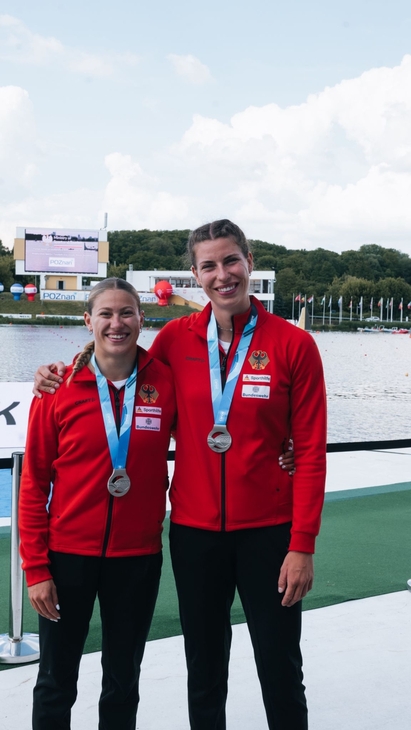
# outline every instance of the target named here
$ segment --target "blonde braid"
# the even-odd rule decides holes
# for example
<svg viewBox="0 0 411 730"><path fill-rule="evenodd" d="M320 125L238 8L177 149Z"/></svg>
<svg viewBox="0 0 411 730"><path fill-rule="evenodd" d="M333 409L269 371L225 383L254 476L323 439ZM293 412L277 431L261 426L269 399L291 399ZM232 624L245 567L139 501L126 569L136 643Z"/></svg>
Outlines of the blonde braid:
<svg viewBox="0 0 411 730"><path fill-rule="evenodd" d="M68 387L74 375L78 372L85 366L88 364L91 358L94 351L94 340L85 345L84 349L78 356L76 360L71 374L66 383Z"/></svg>

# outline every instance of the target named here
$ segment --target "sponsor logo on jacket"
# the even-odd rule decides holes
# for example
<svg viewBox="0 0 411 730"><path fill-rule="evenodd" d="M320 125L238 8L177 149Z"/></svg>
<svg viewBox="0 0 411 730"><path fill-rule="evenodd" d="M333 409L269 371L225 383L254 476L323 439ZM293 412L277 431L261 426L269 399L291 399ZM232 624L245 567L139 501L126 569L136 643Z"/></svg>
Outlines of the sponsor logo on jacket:
<svg viewBox="0 0 411 730"><path fill-rule="evenodd" d="M243 382L254 382L252 383L259 382L263 382L267 383L271 382L271 375L265 374L256 374L250 373L252 374L243 374Z"/></svg>
<svg viewBox="0 0 411 730"><path fill-rule="evenodd" d="M247 398L251 398L268 399L270 396L270 386L265 385L247 384L243 383L242 388L242 397Z"/></svg>
<svg viewBox="0 0 411 730"><path fill-rule="evenodd" d="M162 412L162 408L153 406L137 406L136 405L135 410L136 415L148 415L161 416Z"/></svg>
<svg viewBox="0 0 411 730"><path fill-rule="evenodd" d="M154 418L142 416L137 416L135 419L135 426L136 430L160 431L161 427L161 418Z"/></svg>

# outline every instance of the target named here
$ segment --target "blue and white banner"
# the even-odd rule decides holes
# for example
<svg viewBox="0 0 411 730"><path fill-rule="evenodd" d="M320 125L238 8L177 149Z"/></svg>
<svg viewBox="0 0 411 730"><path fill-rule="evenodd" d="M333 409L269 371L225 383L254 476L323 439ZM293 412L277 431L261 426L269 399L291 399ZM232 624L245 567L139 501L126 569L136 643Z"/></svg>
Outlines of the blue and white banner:
<svg viewBox="0 0 411 730"><path fill-rule="evenodd" d="M88 301L90 290L57 290L41 289L40 292L40 299L46 301Z"/></svg>

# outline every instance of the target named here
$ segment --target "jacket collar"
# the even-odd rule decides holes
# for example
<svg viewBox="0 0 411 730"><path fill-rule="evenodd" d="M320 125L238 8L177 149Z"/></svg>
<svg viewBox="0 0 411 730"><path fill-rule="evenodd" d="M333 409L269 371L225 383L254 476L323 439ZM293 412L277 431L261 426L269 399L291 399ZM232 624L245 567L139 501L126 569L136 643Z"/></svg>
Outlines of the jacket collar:
<svg viewBox="0 0 411 730"><path fill-rule="evenodd" d="M209 302L199 315L195 316L189 326L189 328L204 338L207 338L207 329L211 314L211 303ZM248 319L250 313L251 305L246 312L232 316L233 328L235 333L241 334ZM258 313L257 330L264 323L269 316L269 314L259 300L252 296L250 296L250 303L254 305Z"/></svg>
<svg viewBox="0 0 411 730"><path fill-rule="evenodd" d="M138 374L142 371L141 370L147 366L153 358L145 349L137 345L137 352ZM79 372L74 375L73 381L80 381L87 382L85 381L95 382L95 376L86 365ZM71 373L74 365L70 365L67 369L65 376L65 379L67 379Z"/></svg>

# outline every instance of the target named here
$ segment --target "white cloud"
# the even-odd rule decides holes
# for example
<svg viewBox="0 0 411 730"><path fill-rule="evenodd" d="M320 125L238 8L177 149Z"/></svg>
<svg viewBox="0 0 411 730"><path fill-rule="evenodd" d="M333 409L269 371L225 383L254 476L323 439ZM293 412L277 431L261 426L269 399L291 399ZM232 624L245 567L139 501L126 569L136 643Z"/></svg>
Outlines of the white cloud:
<svg viewBox="0 0 411 730"><path fill-rule="evenodd" d="M46 159L39 152L33 108L27 91L19 87L0 87L0 197L2 201L0 216L0 238L6 246L12 247L16 226L76 227L93 228L102 224L104 211L109 211L110 227L152 227L185 226L188 209L187 199L162 190L157 179L146 174L138 163L129 156L118 153L108 154L104 162L112 178L106 189L94 190L83 188L61 193L52 192L56 178L52 175L53 184L50 188L50 194L38 195L36 188L37 165L41 168Z"/></svg>
<svg viewBox="0 0 411 730"><path fill-rule="evenodd" d="M16 188L26 188L30 183L35 173L38 154L36 139L35 123L32 105L26 90L16 86L0 87L0 197L6 201L10 195L14 193Z"/></svg>
<svg viewBox="0 0 411 730"><path fill-rule="evenodd" d="M133 68L139 63L139 57L132 53L119 54L110 53L102 54L94 54L85 52L81 49L64 45L61 41L53 37L47 37L34 33L22 22L18 19L8 15L0 15L0 59L19 63L36 65L59 64L70 71L92 77L108 78L115 75L125 68Z"/></svg>
<svg viewBox="0 0 411 730"><path fill-rule="evenodd" d="M68 53L66 60L67 66L71 71L93 77L106 78L112 76L114 71L112 62L104 58L95 55L77 51L77 52Z"/></svg>
<svg viewBox="0 0 411 730"><path fill-rule="evenodd" d="M40 196L32 192L23 197L19 202L12 202L1 207L0 216L0 238L6 247L12 248L17 226L47 227L54 228L76 228L93 229L101 227L104 219L103 198L103 192L91 190L87 188L80 188L67 193L51 194L47 196Z"/></svg>
<svg viewBox="0 0 411 730"><path fill-rule="evenodd" d="M401 64L393 68L377 68L311 96L302 104L282 108L275 104L247 108L233 116L229 123L197 115L179 142L166 151L160 148L142 165L130 155L115 152L104 157L110 179L106 187L96 191L74 189L66 195L37 196L34 182L45 166L37 144L33 108L27 92L19 87L0 88L0 194L4 202L0 236L8 246L4 232L29 222L33 225L95 226L106 209L109 213L109 228L183 228L195 226L213 218L230 217L241 225L249 236L283 244L291 248L320 246L341 250L372 242L396 247L411 254L411 56L405 56ZM47 178L54 183L52 155L47 154ZM60 53L50 44L48 53Z"/></svg>
<svg viewBox="0 0 411 730"><path fill-rule="evenodd" d="M227 212L245 226L250 236L261 237L291 246L313 247L321 245L340 249L375 240L385 245L397 244L411 251L411 206L409 202L411 189L411 56L406 56L398 67L374 69L309 97L305 103L282 109L275 104L248 108L233 116L229 124L196 115L191 126L172 150L175 156L197 180L202 180L211 195L213 183L220 206L223 195L227 205Z"/></svg>
<svg viewBox="0 0 411 730"><path fill-rule="evenodd" d="M206 83L212 79L210 71L206 65L202 63L199 59L192 55L185 55L169 54L167 58L173 66L177 74L193 84L199 85Z"/></svg>
<svg viewBox="0 0 411 730"><path fill-rule="evenodd" d="M148 228L157 229L186 227L189 213L189 196L178 196L160 189L157 179L144 173L140 165L132 160L131 156L118 153L111 153L105 157L105 164L111 175L111 179L106 188L104 202L105 210L109 210L109 228Z"/></svg>
<svg viewBox="0 0 411 730"><path fill-rule="evenodd" d="M109 229L145 228L160 229L189 227L189 198L185 196L178 196L162 189L157 179L145 173L138 162L132 160L131 156L118 153L111 153L105 157L105 164L112 177L105 190L94 191L87 188L75 189L67 193L51 194L47 196L36 195L35 190L27 191L18 202L14 201L1 207L0 216L0 237L6 247L12 247L16 226L90 228L100 227L103 223L104 212L108 211Z"/></svg>
<svg viewBox="0 0 411 730"><path fill-rule="evenodd" d="M1 49L0 56L3 60L17 60L24 63L42 64L54 59L63 53L63 45L56 39L52 37L44 37L37 34L33 33L18 19L8 15L0 15L0 37L1 41L0 46Z"/></svg>
<svg viewBox="0 0 411 730"><path fill-rule="evenodd" d="M0 87L0 238L5 246L12 248L16 226L31 225L35 226L84 227L94 228L98 224L102 225L103 217L100 213L104 191L80 190L76 189L67 193L40 195L36 193L36 183L45 159L38 143L34 111L28 92L17 86ZM56 179L52 176L53 183L52 188Z"/></svg>

